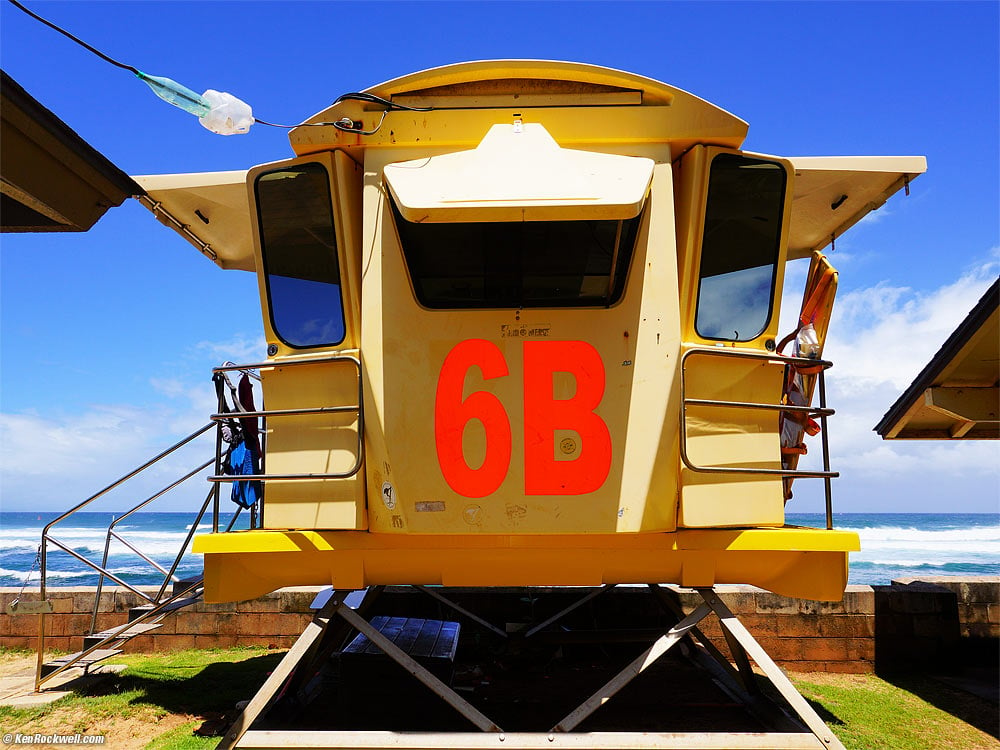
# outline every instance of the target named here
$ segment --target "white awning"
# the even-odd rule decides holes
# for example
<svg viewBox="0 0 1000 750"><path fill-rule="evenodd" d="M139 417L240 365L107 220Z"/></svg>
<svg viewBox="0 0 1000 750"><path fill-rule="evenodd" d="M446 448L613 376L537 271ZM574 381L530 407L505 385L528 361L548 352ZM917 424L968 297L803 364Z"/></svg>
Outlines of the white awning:
<svg viewBox="0 0 1000 750"><path fill-rule="evenodd" d="M793 204L789 233L789 259L806 257L828 245L833 237L838 237L870 212L880 207L892 195L926 170L926 158L914 156L891 157L786 157L795 167Z"/></svg>
<svg viewBox="0 0 1000 750"><path fill-rule="evenodd" d="M493 125L476 149L392 164L385 167L385 178L403 217L412 222L466 222L541 221L585 219L625 219L635 217L640 211L651 181L653 161L649 159L561 148L540 123Z"/></svg>
<svg viewBox="0 0 1000 750"><path fill-rule="evenodd" d="M137 176L132 178L147 191L147 196L139 200L163 223L172 228L222 268L255 271L255 264L253 251L251 215L246 183L247 171L230 171L182 174Z"/></svg>

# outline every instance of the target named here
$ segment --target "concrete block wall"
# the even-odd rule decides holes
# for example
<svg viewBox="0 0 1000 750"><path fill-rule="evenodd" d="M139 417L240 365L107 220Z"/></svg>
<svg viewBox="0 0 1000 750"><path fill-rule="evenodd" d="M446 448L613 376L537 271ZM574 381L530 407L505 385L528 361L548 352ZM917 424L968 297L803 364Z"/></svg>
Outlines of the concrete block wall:
<svg viewBox="0 0 1000 750"><path fill-rule="evenodd" d="M871 673L875 667L875 615L873 591L870 586L849 586L841 602L817 602L792 599L746 586L717 586L716 590L727 605L776 663L788 670L858 673ZM717 619L710 615L699 628L724 653L728 653L721 627ZM685 612L690 612L702 602L698 594L680 591L679 595Z"/></svg>
<svg viewBox="0 0 1000 750"><path fill-rule="evenodd" d="M961 645L974 637L995 647L1000 630L1000 578L968 581L952 579L928 582L900 581L891 586L849 586L841 602L815 602L791 599L747 586L716 586L721 598L778 664L791 671L868 672L919 663L947 663L961 653ZM253 645L288 648L311 620L310 606L319 587L287 588L248 602L195 605L167 617L155 635L134 638L125 648L136 652ZM81 648L83 634L88 631L96 588L49 588L55 613L46 617L46 646L48 650L75 651ZM643 587L622 587L593 601L609 611L608 619L622 626L647 627L663 620L659 608ZM7 607L19 591L0 588L0 646L34 649L37 639L38 615L6 615ZM488 602L481 590L448 590L448 594L488 620L500 622L503 610L514 611L523 591L491 592ZM412 616L441 617L436 601L413 589L392 587L384 593L377 606ZM130 608L143 603L139 596L125 589L110 587L101 596L97 625L98 631L125 623ZM709 615L700 628L724 653L728 652L718 620ZM686 613L702 602L697 593L671 586L670 590ZM579 590L563 589L553 595L569 601L580 596ZM24 591L23 601L38 600L38 589ZM553 612L566 604L553 602ZM546 615L535 611L536 621Z"/></svg>
<svg viewBox="0 0 1000 750"><path fill-rule="evenodd" d="M198 603L166 617L154 634L135 637L125 646L128 650L138 652L167 651L194 648L217 648L247 645L289 648L312 619L309 606L319 589L311 587L296 587L281 590L252 601L216 604ZM46 649L73 652L82 649L83 634L89 631L96 587L49 588L47 594L53 605L54 612L46 617ZM0 646L12 648L36 648L39 616L30 614L8 615L7 606L17 597L18 589L0 587ZM97 631L121 625L127 621L129 609L146 603L137 594L120 587L105 587L101 597L97 620ZM29 589L21 597L22 601L38 601L38 589ZM156 594L157 588L139 588L146 593Z"/></svg>
<svg viewBox="0 0 1000 750"><path fill-rule="evenodd" d="M956 594L961 637L976 639L1000 639L1000 578L983 576L981 577L925 577L918 580L922 582L949 589ZM893 582L902 585L911 585L919 579L908 578L898 580Z"/></svg>

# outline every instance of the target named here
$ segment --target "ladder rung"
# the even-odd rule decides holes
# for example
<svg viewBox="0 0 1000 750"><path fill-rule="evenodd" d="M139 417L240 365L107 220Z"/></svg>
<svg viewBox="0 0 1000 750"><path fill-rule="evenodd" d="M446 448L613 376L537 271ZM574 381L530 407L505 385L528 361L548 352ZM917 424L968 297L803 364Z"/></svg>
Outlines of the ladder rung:
<svg viewBox="0 0 1000 750"><path fill-rule="evenodd" d="M152 630L162 627L162 623L150 623L134 625L117 634L116 638L123 641L137 636ZM85 636L84 642L85 646L89 645L87 641L94 643L112 636L120 627L113 628L97 633Z"/></svg>
<svg viewBox="0 0 1000 750"><path fill-rule="evenodd" d="M87 667L95 663L122 653L122 649L98 649L85 657L79 658L83 651L57 658L43 665L43 674L54 670L71 663L75 666L83 667Z"/></svg>
<svg viewBox="0 0 1000 750"><path fill-rule="evenodd" d="M158 616L162 616L170 613L185 607L202 601L200 595L177 600L161 607ZM129 620L133 620L150 611L161 606L159 605L147 604L129 609Z"/></svg>

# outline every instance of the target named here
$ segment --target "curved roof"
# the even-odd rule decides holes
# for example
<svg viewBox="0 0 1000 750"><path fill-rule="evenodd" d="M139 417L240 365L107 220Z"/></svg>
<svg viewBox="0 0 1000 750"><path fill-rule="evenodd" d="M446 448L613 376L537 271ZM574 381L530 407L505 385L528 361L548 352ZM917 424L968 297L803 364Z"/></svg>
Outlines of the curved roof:
<svg viewBox="0 0 1000 750"><path fill-rule="evenodd" d="M687 98L732 119L734 123L745 123L729 113L689 93L651 78L615 69L585 63L539 60L484 60L451 64L409 74L368 88L366 92L388 99L403 94L425 91L437 93L476 86L489 91L484 84L491 81L528 80L579 84L575 90L555 85L547 88L557 91L561 88L566 93L610 93L626 91L642 92L643 103L650 105L670 104L677 98ZM546 89L539 86L539 92Z"/></svg>
<svg viewBox="0 0 1000 750"><path fill-rule="evenodd" d="M410 136L422 145L475 146L485 133L480 121L488 110L519 111L536 107L549 108L546 126L563 146L568 142L622 141L675 142L682 147L697 141L739 148L747 134L747 122L688 92L644 76L590 64L539 60L491 60L459 63L413 73L372 86L363 91L408 107L431 107L433 111L416 113L397 110L390 112L384 127L377 128L385 106L346 98L317 113L288 134L294 150L300 154L332 147L406 145ZM616 107L616 112L643 112L631 122L619 122L611 138L603 118L579 117L580 108ZM346 116L366 130L379 130L368 137L315 125L337 121ZM563 124L556 113L562 110L572 122ZM459 118L459 111L473 115ZM474 117L476 109L484 113Z"/></svg>

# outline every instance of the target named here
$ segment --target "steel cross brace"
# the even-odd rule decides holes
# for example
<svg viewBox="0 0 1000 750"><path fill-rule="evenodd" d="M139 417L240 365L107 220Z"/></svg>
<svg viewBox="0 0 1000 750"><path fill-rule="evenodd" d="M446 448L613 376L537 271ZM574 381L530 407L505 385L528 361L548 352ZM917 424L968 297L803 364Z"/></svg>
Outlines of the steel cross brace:
<svg viewBox="0 0 1000 750"><path fill-rule="evenodd" d="M845 750L843 745L775 663L745 627L711 588L697 588L698 592L708 607L717 615L740 669L750 669L747 659L748 655L752 659L793 710L797 716L822 743L824 747L836 750Z"/></svg>
<svg viewBox="0 0 1000 750"><path fill-rule="evenodd" d="M653 747L723 747L715 742L733 742L742 747L815 747L845 750L843 746L742 624L711 588L698 588L703 603L661 637L606 684L545 734L520 733L507 736L496 724L393 643L345 602L348 591L334 591L220 743L216 750L229 750L237 745L255 719L264 712L294 671L299 662L317 649L330 622L336 616L360 632L478 728L482 734L457 733L404 735L388 732L360 732L332 733L355 747L367 746L364 737L375 746L429 747L494 747L487 737L506 738L511 748L543 746L562 746L561 738L589 738L585 746L604 747L597 740L602 734L571 734L576 727L690 633L697 632L697 625L712 612L717 615L744 678L748 680L754 678L748 662L752 658L812 734L748 734L704 735L647 733ZM265 732L250 732L252 745L318 747L347 747L339 743L330 743L330 733L281 733L280 740ZM614 733L607 736L619 743L630 737L635 743L615 746L646 747L640 735Z"/></svg>
<svg viewBox="0 0 1000 750"><path fill-rule="evenodd" d="M374 643L386 654L440 697L483 732L502 732L499 727L429 671L393 643L352 608L346 601L351 590L333 590L300 637L284 657L218 744L215 750L229 750L236 746L255 720L269 708L275 697L292 676L299 664L319 649L334 617L339 617ZM369 592L377 596L377 590ZM363 601L359 609L366 605Z"/></svg>

